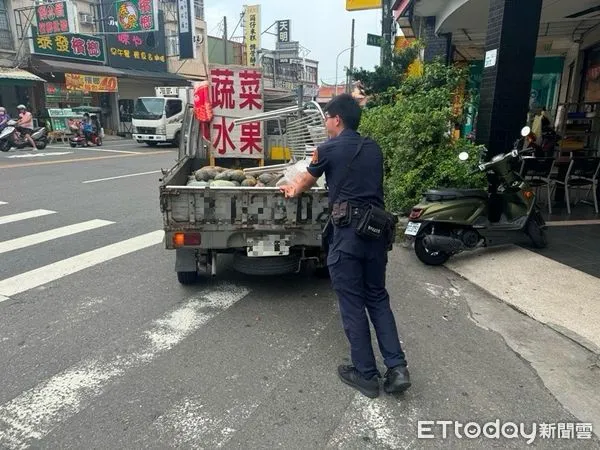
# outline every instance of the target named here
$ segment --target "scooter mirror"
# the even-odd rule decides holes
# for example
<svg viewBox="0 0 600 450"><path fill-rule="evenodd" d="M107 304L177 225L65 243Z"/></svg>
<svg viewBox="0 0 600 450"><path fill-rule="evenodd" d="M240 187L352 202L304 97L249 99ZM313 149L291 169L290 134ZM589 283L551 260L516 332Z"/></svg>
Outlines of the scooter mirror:
<svg viewBox="0 0 600 450"><path fill-rule="evenodd" d="M522 128L521 132L521 136L524 137L528 136L531 132L531 128L527 126L526 126Z"/></svg>
<svg viewBox="0 0 600 450"><path fill-rule="evenodd" d="M459 158L461 161L465 161L469 159L469 154L466 152L462 152L459 154Z"/></svg>

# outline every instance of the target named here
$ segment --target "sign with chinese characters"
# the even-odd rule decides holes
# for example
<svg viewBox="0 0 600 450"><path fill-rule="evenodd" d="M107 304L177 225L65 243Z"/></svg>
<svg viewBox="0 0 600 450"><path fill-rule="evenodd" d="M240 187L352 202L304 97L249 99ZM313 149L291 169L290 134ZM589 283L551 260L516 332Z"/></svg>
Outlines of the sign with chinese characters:
<svg viewBox="0 0 600 450"><path fill-rule="evenodd" d="M263 130L263 123L259 121L237 125L233 124L234 119L246 117L261 113L264 108L262 72L257 68L237 66L221 66L213 65L211 69L211 98L214 117L210 126L210 138L212 154L215 158L251 158L260 159L264 158Z"/></svg>
<svg viewBox="0 0 600 450"><path fill-rule="evenodd" d="M158 30L158 25L157 21L158 15L158 0L125 0L123 1L116 1L114 4L115 20L118 32L128 33L139 32L145 32Z"/></svg>
<svg viewBox="0 0 600 450"><path fill-rule="evenodd" d="M289 19L287 20L283 20L277 21L277 42L290 42L291 37L290 30L290 21Z"/></svg>
<svg viewBox="0 0 600 450"><path fill-rule="evenodd" d="M367 45L372 46L381 47L381 40L382 40L381 36L367 33Z"/></svg>
<svg viewBox="0 0 600 450"><path fill-rule="evenodd" d="M261 47L261 30L260 9L260 5L252 5L248 6L245 6L244 21L246 50L249 66L257 66L256 53Z"/></svg>
<svg viewBox="0 0 600 450"><path fill-rule="evenodd" d="M196 38L195 17L194 0L177 0L179 18L178 23L179 28L178 32L179 40L179 59L196 59Z"/></svg>
<svg viewBox="0 0 600 450"><path fill-rule="evenodd" d="M104 49L104 42L102 37L91 36L80 34L58 34L50 36L44 36L38 35L36 27L32 27L32 38L30 42L32 53L40 55L46 55L54 57L69 58L80 60L97 62L102 63L106 63L106 55Z"/></svg>
<svg viewBox="0 0 600 450"><path fill-rule="evenodd" d="M75 31L75 25L72 12L69 13L69 2L57 2L55 3L44 3L35 7L35 15L38 33L40 35L49 35L59 33L67 33Z"/></svg>
<svg viewBox="0 0 600 450"><path fill-rule="evenodd" d="M108 76L94 76L79 74L65 73L65 80L67 89L71 90L87 92L117 92L118 90L117 78Z"/></svg>
<svg viewBox="0 0 600 450"><path fill-rule="evenodd" d="M119 33L118 27L113 23L108 22L103 24L104 31L110 33L106 35L108 61L111 66L117 68L164 72L167 72L166 43L162 15L162 11L158 13L158 31L139 33ZM112 3L102 3L104 10L104 16L111 15Z"/></svg>

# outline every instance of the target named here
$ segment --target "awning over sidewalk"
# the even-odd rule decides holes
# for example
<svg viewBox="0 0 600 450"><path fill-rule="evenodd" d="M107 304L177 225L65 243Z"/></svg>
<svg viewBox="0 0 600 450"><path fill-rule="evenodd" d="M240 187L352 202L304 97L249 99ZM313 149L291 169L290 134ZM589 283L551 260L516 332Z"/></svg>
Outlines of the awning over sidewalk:
<svg viewBox="0 0 600 450"><path fill-rule="evenodd" d="M7 68L5 69L0 69L0 79L5 85L7 81L14 84L19 84L19 82L24 82L28 83L33 82L45 82L45 80L41 78L34 74L22 69L15 69Z"/></svg>
<svg viewBox="0 0 600 450"><path fill-rule="evenodd" d="M187 84L187 79L177 74L165 72L157 72L128 69L119 69L108 66L87 64L47 59L32 59L31 64L34 69L41 73L46 73L57 72L61 73L68 72L95 75L102 75L113 76L121 78L132 78L141 79L162 80L176 82L183 84Z"/></svg>

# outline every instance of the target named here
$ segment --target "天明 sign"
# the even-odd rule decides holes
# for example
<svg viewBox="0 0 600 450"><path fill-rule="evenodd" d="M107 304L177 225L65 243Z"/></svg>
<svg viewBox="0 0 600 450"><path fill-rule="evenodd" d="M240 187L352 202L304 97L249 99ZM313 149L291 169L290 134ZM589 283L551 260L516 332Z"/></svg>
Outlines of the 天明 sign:
<svg viewBox="0 0 600 450"><path fill-rule="evenodd" d="M377 35L369 34L367 34L367 45L381 47L381 36Z"/></svg>
<svg viewBox="0 0 600 450"><path fill-rule="evenodd" d="M115 1L115 20L119 32L129 33L134 32L144 32L153 31L158 29L158 0L125 0L125 1Z"/></svg>
<svg viewBox="0 0 600 450"><path fill-rule="evenodd" d="M68 33L75 30L72 14L69 14L68 2L58 2L54 3L45 3L35 7L35 14L37 25L37 31L39 35L47 35L61 33Z"/></svg>
<svg viewBox="0 0 600 450"><path fill-rule="evenodd" d="M290 32L290 20L280 20L282 21L277 21L277 42L290 42L291 37Z"/></svg>
<svg viewBox="0 0 600 450"><path fill-rule="evenodd" d="M117 92L118 90L117 78L108 76L94 76L79 74L65 73L65 81L67 89L72 90L86 92Z"/></svg>
<svg viewBox="0 0 600 450"><path fill-rule="evenodd" d="M210 141L212 145L212 155L217 158L253 158L260 159L264 157L263 140L263 123L259 121L236 125L232 122L238 118L248 117L262 112L264 108L262 72L258 69L236 66L211 66L211 84L212 88L211 97L213 112L214 116L210 128Z"/></svg>
<svg viewBox="0 0 600 450"><path fill-rule="evenodd" d="M104 63L107 59L104 51L104 40L100 37L78 34L72 34L38 35L35 27L32 27L31 49L33 53L52 56Z"/></svg>
<svg viewBox="0 0 600 450"><path fill-rule="evenodd" d="M261 30L260 9L260 5L245 6L244 24L245 26L245 35L246 49L248 60L248 65L253 66L257 66L256 53L261 47Z"/></svg>

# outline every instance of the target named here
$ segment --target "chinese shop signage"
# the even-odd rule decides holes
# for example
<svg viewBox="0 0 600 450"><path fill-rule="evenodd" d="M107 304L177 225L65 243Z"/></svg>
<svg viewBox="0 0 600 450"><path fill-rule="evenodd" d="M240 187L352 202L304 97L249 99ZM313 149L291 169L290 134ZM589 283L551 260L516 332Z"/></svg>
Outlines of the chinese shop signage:
<svg viewBox="0 0 600 450"><path fill-rule="evenodd" d="M261 47L261 30L260 9L260 5L245 6L245 13L244 17L245 23L245 34L246 50L248 61L248 65L253 66L257 66L256 53Z"/></svg>
<svg viewBox="0 0 600 450"><path fill-rule="evenodd" d="M72 34L38 35L36 27L32 27L31 49L33 53L40 55L46 55L50 56L103 63L107 62L104 48L104 40L100 37L78 34Z"/></svg>
<svg viewBox="0 0 600 450"><path fill-rule="evenodd" d="M214 116L210 128L210 138L213 156L217 158L255 158L260 159L264 157L263 138L263 123L259 121L236 125L232 122L236 119L255 115L263 111L263 83L261 70L255 68L235 66L219 66L213 65L211 69L211 99Z"/></svg>
<svg viewBox="0 0 600 450"><path fill-rule="evenodd" d="M158 16L158 0L127 0L123 1L118 1L114 3L115 20L117 27L117 31L126 33L154 31L159 29L157 20Z"/></svg>
<svg viewBox="0 0 600 450"><path fill-rule="evenodd" d="M117 78L108 76L94 76L78 74L65 73L65 80L67 89L71 90L87 92L117 92L118 90Z"/></svg>
<svg viewBox="0 0 600 450"><path fill-rule="evenodd" d="M167 72L166 46L163 21L163 13L159 11L157 24L158 30L151 32L122 32L116 24L107 22L103 24L105 32L113 33L106 35L108 57L109 65L116 68L133 69L148 71L154 71ZM102 3L105 10L105 16L110 16L114 7L112 3Z"/></svg>
<svg viewBox="0 0 600 450"><path fill-rule="evenodd" d="M73 14L69 14L68 2L57 2L55 3L45 3L35 7L35 14L37 25L38 35L47 35L59 33L67 33L75 30L75 25L73 21Z"/></svg>

